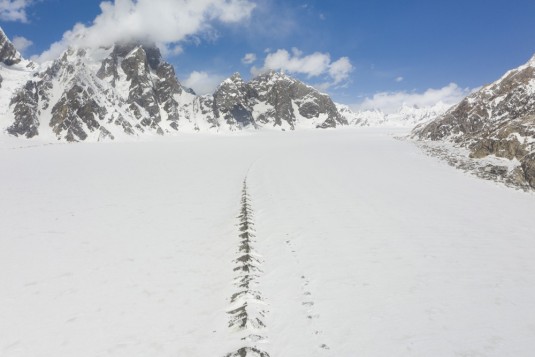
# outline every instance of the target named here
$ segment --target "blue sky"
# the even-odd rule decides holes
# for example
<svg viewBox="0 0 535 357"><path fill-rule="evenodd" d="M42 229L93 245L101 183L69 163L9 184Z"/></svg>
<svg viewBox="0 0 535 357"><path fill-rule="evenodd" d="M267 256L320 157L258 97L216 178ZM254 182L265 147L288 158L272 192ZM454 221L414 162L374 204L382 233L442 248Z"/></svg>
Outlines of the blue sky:
<svg viewBox="0 0 535 357"><path fill-rule="evenodd" d="M526 62L535 52L535 1L519 0L514 2L487 0L422 1L418 0L293 1L271 0L203 0L206 4L211 1L223 7L230 3L237 6L232 18L226 13L204 18L199 26L172 41L171 48L181 48L179 55L169 51L166 58L175 65L180 80L206 88L237 71L247 78L258 71L269 66L282 67L295 76L328 92L338 101L349 104L359 103L368 97L368 102L379 105L373 99L391 94L401 98L412 97L416 102L442 95L448 96L463 95L466 88L475 88L495 80L507 70ZM33 1L17 0L21 7L15 10L15 0L0 0L0 25L11 38L20 36L34 43L23 51L26 56L39 55L57 41L78 22L90 29L95 18L101 13L100 0L37 0ZM174 0L175 8L196 1ZM173 5L173 0L151 0L155 7L159 2ZM244 63L243 59L246 54L257 60L252 63ZM252 11L243 16L244 9ZM133 0L119 0L124 4Z"/></svg>

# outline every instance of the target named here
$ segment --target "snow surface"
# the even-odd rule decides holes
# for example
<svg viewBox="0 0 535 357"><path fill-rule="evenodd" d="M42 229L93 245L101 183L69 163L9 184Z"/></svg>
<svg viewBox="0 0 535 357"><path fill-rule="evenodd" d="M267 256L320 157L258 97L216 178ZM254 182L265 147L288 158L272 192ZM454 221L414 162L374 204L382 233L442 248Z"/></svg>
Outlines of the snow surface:
<svg viewBox="0 0 535 357"><path fill-rule="evenodd" d="M465 174L423 154L413 143L392 138L403 131L358 128L332 131L264 132L223 135L197 134L140 142L47 145L45 141L0 137L0 217L2 230L0 244L0 357L72 357L223 356L243 346L238 334L228 328L230 297L235 291L233 270L238 248L238 220L242 183L246 175L256 230L255 250L262 263L257 285L266 306L263 350L273 356L532 356L535 349L535 245L534 196Z"/></svg>

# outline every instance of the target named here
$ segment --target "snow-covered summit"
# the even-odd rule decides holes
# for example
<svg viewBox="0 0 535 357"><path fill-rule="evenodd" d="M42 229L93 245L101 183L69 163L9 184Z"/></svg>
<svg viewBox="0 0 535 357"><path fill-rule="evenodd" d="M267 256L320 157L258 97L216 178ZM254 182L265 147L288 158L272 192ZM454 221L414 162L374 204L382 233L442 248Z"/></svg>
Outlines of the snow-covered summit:
<svg viewBox="0 0 535 357"><path fill-rule="evenodd" d="M38 67L35 63L24 59L7 37L0 27L0 130L2 130L13 122L13 115L9 107L13 94L29 80Z"/></svg>
<svg viewBox="0 0 535 357"><path fill-rule="evenodd" d="M21 62L22 58L21 54L17 51L15 47L4 32L0 26L0 63L10 66Z"/></svg>
<svg viewBox="0 0 535 357"><path fill-rule="evenodd" d="M442 102L429 107L421 107L404 104L394 113L386 113L379 108L375 109L356 111L351 110L348 105L337 104L338 110L347 120L352 126L365 126L378 127L382 126L401 127L411 128L417 125L431 120L446 112L450 106Z"/></svg>
<svg viewBox="0 0 535 357"><path fill-rule="evenodd" d="M69 141L89 141L112 140L122 137L149 135L165 135L180 132L203 131L232 131L246 129L273 128L281 130L303 128L331 128L348 123L338 111L330 97L303 83L282 73L271 71L263 74L246 83L238 72L222 82L213 95L198 96L190 89L183 86L178 80L173 66L164 60L157 46L148 44L128 43L115 45L109 48L68 49L59 58L36 69L34 75L22 77L17 81L12 81L1 105L3 113L2 129L15 136L31 138L37 136ZM11 47L5 38L6 48Z"/></svg>

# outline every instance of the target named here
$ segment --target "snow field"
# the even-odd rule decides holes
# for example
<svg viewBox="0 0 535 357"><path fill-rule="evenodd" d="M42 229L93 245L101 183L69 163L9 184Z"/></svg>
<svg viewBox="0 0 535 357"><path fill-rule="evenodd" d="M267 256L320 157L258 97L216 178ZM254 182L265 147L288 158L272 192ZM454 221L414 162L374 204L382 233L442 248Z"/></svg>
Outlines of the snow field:
<svg viewBox="0 0 535 357"><path fill-rule="evenodd" d="M535 245L534 196L466 175L421 153L412 143L395 140L387 129L342 130L332 131L266 132L229 136L196 134L149 142L37 146L40 142L3 140L0 149L0 215L2 223L0 245L0 356L69 357L224 356L239 349L241 333L229 327L230 297L236 292L234 267L238 256L240 200L245 176L254 216L254 247L262 262L257 287L266 305L262 349L271 356L530 356L535 348Z"/></svg>

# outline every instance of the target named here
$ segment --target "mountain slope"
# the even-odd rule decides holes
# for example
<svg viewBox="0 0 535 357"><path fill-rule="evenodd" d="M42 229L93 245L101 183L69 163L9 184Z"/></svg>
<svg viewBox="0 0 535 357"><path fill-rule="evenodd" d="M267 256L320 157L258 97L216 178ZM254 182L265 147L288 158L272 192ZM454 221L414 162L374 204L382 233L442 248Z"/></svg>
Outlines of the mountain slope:
<svg viewBox="0 0 535 357"><path fill-rule="evenodd" d="M9 40L0 27L0 129L3 129L12 123L12 114L9 108L11 99L15 92L22 87L31 76L33 72L38 66L30 61L24 60L20 54Z"/></svg>
<svg viewBox="0 0 535 357"><path fill-rule="evenodd" d="M60 58L34 71L33 75L12 82L3 95L3 127L11 135L29 138L37 136L68 141L91 141L112 140L122 137L147 135L162 135L180 132L205 131L230 131L268 127L292 130L299 128L333 128L347 123L329 97L291 77L273 71L261 75L246 83L238 73L224 81L213 95L197 96L192 90L181 85L176 76L173 66L163 60L160 50L154 45L136 44L118 44L108 49L69 49ZM7 64L24 61L2 32L2 51Z"/></svg>
<svg viewBox="0 0 535 357"><path fill-rule="evenodd" d="M123 135L138 135L146 132L160 134L177 129L176 122L179 118L177 99L184 93L191 97L182 87L176 78L172 67L161 60L161 55L156 48L136 45L124 46L117 45L111 49L95 51L77 50L70 49L43 71L34 76L14 97L11 104L14 115L14 123L6 130L13 135L31 137L42 134L52 136L69 141L92 139L96 140L111 139Z"/></svg>
<svg viewBox="0 0 535 357"><path fill-rule="evenodd" d="M476 159L491 156L513 160L518 160L518 165L515 175L520 175L520 179L535 189L535 57L524 65L508 72L497 81L468 96L460 103L432 122L415 128L413 137L423 140L449 142L468 149L471 157Z"/></svg>
<svg viewBox="0 0 535 357"><path fill-rule="evenodd" d="M347 121L341 116L332 100L326 95L307 85L280 72L270 71L255 78L248 83L244 82L240 75L236 73L221 84L214 94L214 109L217 118L223 118L228 124L233 126L240 125L244 127L278 127L291 130L301 127L320 128L333 128L339 125L347 125Z"/></svg>
<svg viewBox="0 0 535 357"><path fill-rule="evenodd" d="M21 62L22 57L0 27L0 62L8 66L10 66Z"/></svg>

